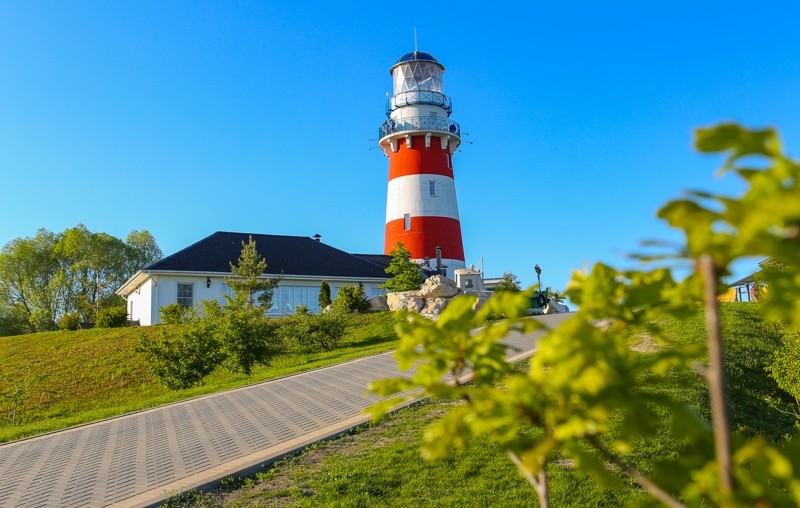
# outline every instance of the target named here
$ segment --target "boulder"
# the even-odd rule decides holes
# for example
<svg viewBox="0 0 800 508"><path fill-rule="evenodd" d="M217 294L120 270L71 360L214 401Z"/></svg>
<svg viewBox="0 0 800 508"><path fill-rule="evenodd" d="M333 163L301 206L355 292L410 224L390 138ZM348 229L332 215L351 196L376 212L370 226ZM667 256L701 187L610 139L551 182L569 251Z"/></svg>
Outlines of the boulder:
<svg viewBox="0 0 800 508"><path fill-rule="evenodd" d="M440 314L442 310L447 306L448 300L444 298L430 298L426 300L424 309L422 310L422 314L431 314L436 315Z"/></svg>
<svg viewBox="0 0 800 508"><path fill-rule="evenodd" d="M389 309L389 307L387 303L387 299L386 295L378 295L368 300L369 308L372 311L385 311Z"/></svg>
<svg viewBox="0 0 800 508"><path fill-rule="evenodd" d="M387 296L387 303L389 310L393 311L402 310L406 310L414 312L419 312L424 306L424 300L418 296L412 291L406 291L408 292L388 293Z"/></svg>
<svg viewBox="0 0 800 508"><path fill-rule="evenodd" d="M330 313L332 310L332 306L333 305L329 304L322 310L322 313Z"/></svg>
<svg viewBox="0 0 800 508"><path fill-rule="evenodd" d="M423 299L442 298L450 298L459 293L459 289L456 285L454 281L443 276L439 275L434 275L426 280L422 287L416 292L419 297Z"/></svg>
<svg viewBox="0 0 800 508"><path fill-rule="evenodd" d="M472 309L476 311L482 307L490 297L496 294L492 291L480 290L469 290L464 293L475 296L479 299L473 305Z"/></svg>
<svg viewBox="0 0 800 508"><path fill-rule="evenodd" d="M565 313L569 312L569 308L565 305L554 301L550 301L544 308L544 314Z"/></svg>

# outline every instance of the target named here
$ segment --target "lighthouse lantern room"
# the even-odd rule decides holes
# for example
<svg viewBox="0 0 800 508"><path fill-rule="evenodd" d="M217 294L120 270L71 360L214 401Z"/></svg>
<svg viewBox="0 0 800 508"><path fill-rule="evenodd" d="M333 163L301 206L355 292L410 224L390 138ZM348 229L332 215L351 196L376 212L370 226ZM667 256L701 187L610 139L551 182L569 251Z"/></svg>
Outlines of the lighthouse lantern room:
<svg viewBox="0 0 800 508"><path fill-rule="evenodd" d="M443 92L444 66L428 53L415 51L403 55L390 70L393 81L393 95L388 100L386 107L387 118L379 128L379 145L390 160L384 252L388 254L399 241L409 250L414 261L422 264L427 259L441 259L441 267L442 273L452 278L456 269L466 268L453 171L453 156L461 142L460 125L451 119L452 107L451 100Z"/></svg>

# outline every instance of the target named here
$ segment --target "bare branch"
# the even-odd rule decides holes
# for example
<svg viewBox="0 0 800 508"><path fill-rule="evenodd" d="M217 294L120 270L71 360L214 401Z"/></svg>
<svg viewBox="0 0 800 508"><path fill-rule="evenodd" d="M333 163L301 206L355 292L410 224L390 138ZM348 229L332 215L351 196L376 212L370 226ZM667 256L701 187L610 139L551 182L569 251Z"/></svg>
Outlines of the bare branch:
<svg viewBox="0 0 800 508"><path fill-rule="evenodd" d="M533 487L536 492L539 499L541 508L549 508L549 495L546 471L545 465L543 465L539 473L534 476L524 465L519 457L515 452L508 450L507 454L511 460L526 479Z"/></svg>
<svg viewBox="0 0 800 508"><path fill-rule="evenodd" d="M705 254L698 262L698 268L704 282L705 315L709 348L709 365L707 375L711 405L716 454L719 465L719 478L723 496L727 497L732 489L730 434L730 429L726 406L725 383L723 364L723 356L719 309L716 296L717 273L712 258Z"/></svg>
<svg viewBox="0 0 800 508"><path fill-rule="evenodd" d="M587 436L587 441L599 451L607 461L614 463L625 471L627 475L657 499L666 505L675 508L685 508L684 504L677 500L646 477L635 468L624 461L619 457L603 446L595 436Z"/></svg>

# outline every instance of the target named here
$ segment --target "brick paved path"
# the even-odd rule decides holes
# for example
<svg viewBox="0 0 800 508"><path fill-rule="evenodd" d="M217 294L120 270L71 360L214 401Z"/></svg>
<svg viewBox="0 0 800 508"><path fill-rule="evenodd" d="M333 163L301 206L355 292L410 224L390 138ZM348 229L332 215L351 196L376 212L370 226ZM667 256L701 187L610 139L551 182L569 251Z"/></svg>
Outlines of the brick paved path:
<svg viewBox="0 0 800 508"><path fill-rule="evenodd" d="M158 503L179 492L208 485L236 473L256 470L263 464L325 438L336 435L369 420L360 413L379 399L363 395L369 381L399 375L390 352L283 378L148 410L32 438L0 445L0 506L18 507L85 506L146 506ZM510 357L523 357L531 355L541 331L530 335L512 334L506 339ZM550 326L568 316L556 314L537 318Z"/></svg>

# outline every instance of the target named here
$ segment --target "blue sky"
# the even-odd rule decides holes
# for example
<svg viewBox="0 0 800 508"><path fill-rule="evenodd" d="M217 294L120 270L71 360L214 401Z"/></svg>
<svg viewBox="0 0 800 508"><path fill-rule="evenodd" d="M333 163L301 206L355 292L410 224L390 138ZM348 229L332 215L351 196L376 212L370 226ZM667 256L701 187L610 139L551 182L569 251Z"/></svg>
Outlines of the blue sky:
<svg viewBox="0 0 800 508"><path fill-rule="evenodd" d="M391 83L388 70L399 56L413 49L416 26L420 50L432 53L446 66L444 90L453 99L455 119L469 135L454 161L467 263L479 264L483 255L488 277L512 270L527 284L535 282L533 264L542 266L544 284L563 288L572 270L601 260L620 266L643 238L676 238L655 216L655 209L687 188L734 192L737 183L714 176L720 159L696 154L691 147L691 128L731 119L753 126L777 125L794 156L800 139L800 39L797 32L798 2L576 2L488 3L182 2L52 2L0 1L0 245L43 227L58 232L79 223L123 238L132 228L150 230L168 255L217 230L296 235L322 234L324 242L353 253L382 251L388 160L373 145Z"/></svg>

